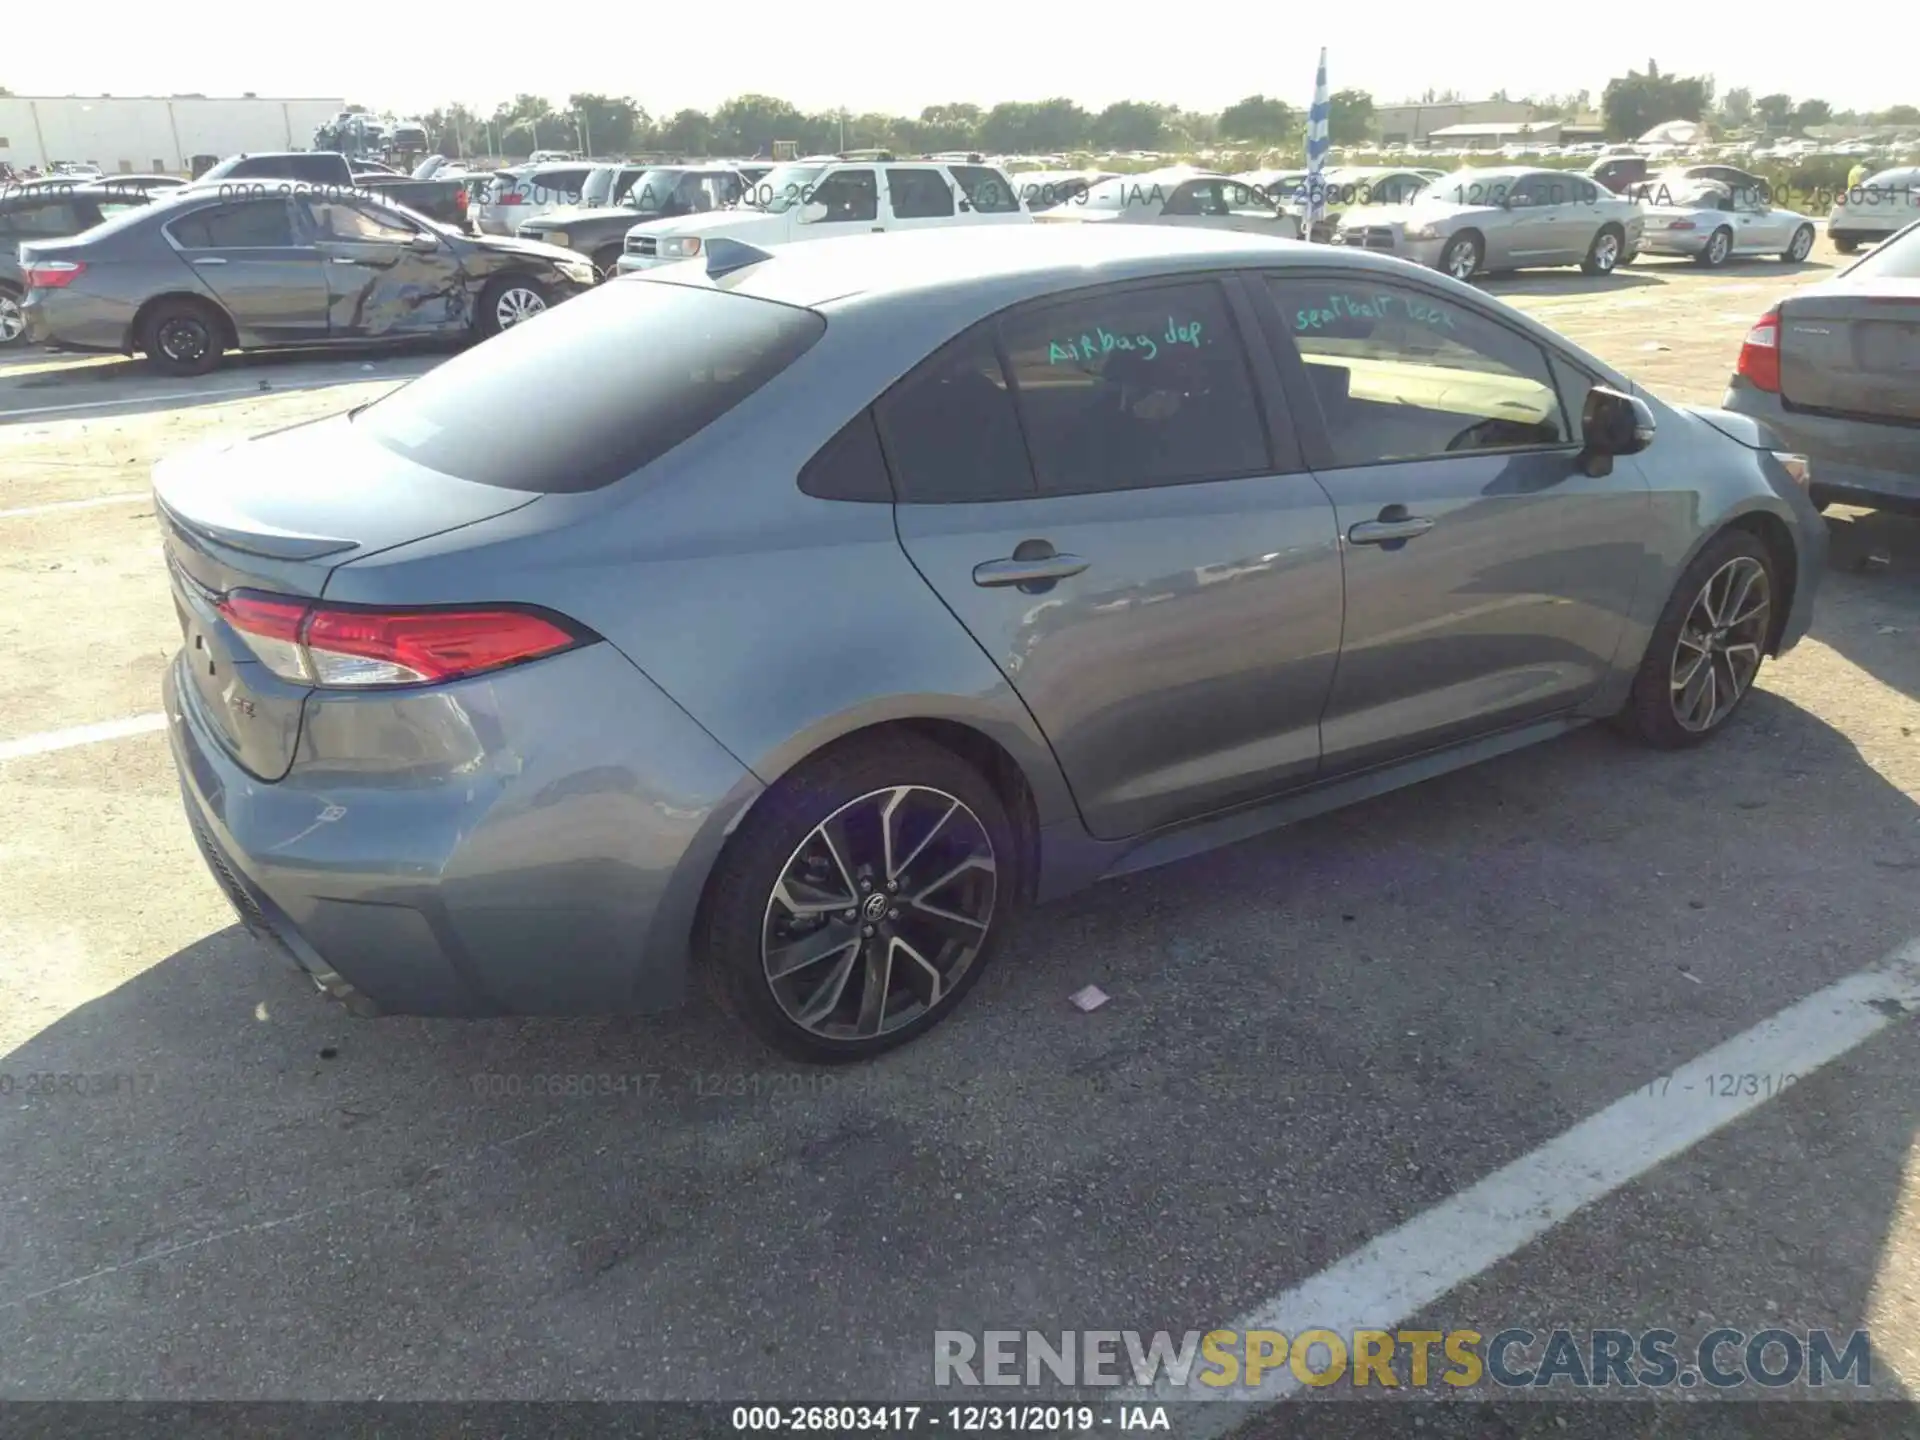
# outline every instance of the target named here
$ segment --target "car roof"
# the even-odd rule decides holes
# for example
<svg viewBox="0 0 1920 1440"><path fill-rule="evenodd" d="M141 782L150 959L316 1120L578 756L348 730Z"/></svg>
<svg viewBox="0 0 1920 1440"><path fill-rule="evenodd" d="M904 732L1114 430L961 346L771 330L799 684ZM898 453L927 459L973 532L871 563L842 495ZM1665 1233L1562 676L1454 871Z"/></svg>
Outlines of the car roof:
<svg viewBox="0 0 1920 1440"><path fill-rule="evenodd" d="M865 304L977 291L986 313L1033 293L1180 271L1310 261L1380 270L1381 262L1360 252L1224 231L1144 226L1033 226L954 226L879 236L860 235L779 247L767 260L720 279L719 288L802 307Z"/></svg>

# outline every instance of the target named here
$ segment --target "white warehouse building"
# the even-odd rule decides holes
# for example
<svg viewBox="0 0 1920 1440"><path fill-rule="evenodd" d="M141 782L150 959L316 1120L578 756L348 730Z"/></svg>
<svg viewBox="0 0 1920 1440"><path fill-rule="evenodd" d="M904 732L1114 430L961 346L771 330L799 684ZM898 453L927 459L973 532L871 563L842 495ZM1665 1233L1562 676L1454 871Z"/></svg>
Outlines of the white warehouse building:
<svg viewBox="0 0 1920 1440"><path fill-rule="evenodd" d="M347 107L341 98L77 97L0 96L0 159L18 171L34 165L44 171L55 162L92 163L106 173L189 172L193 156L310 148L315 129Z"/></svg>

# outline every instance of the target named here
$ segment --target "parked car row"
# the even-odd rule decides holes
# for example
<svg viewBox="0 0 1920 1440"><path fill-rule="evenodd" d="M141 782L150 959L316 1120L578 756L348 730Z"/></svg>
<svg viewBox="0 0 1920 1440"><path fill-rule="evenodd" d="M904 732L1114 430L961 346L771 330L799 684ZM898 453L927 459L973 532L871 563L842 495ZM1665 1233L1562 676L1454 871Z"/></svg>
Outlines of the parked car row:
<svg viewBox="0 0 1920 1440"><path fill-rule="evenodd" d="M18 244L18 271L25 290L16 310L25 340L61 349L145 354L156 369L190 376L216 368L226 351L496 334L593 285L592 265L567 250L520 239L471 236L401 205L379 190L325 188L261 193L201 183L143 197L87 198L99 221L72 238L28 238Z"/></svg>

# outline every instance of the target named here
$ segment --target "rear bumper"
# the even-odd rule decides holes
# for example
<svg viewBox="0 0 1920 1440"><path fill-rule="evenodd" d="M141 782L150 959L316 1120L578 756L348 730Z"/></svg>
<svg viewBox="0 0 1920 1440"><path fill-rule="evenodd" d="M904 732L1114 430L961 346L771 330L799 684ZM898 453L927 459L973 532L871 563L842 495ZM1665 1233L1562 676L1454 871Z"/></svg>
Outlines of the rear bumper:
<svg viewBox="0 0 1920 1440"><path fill-rule="evenodd" d="M1920 505L1920 428L1799 412L1785 406L1778 395L1754 388L1737 375L1730 383L1721 407L1763 421L1777 432L1788 449L1807 455L1812 463L1812 489L1824 498L1872 507L1889 500L1905 507Z"/></svg>
<svg viewBox="0 0 1920 1440"><path fill-rule="evenodd" d="M1694 256L1704 251L1712 232L1687 232L1649 231L1643 233L1636 253L1658 255L1671 255Z"/></svg>
<svg viewBox="0 0 1920 1440"><path fill-rule="evenodd" d="M134 308L124 302L79 291L30 289L25 293L21 307L27 343L60 350L127 353L130 347Z"/></svg>
<svg viewBox="0 0 1920 1440"><path fill-rule="evenodd" d="M283 781L264 783L237 764L214 739L193 689L169 666L162 696L187 816L204 857L247 928L290 958L322 988L365 1012L447 1016L612 1014L665 1010L682 999L697 903L730 825L761 785L611 646L600 644L497 675L427 692L333 696L306 704L294 767Z"/></svg>

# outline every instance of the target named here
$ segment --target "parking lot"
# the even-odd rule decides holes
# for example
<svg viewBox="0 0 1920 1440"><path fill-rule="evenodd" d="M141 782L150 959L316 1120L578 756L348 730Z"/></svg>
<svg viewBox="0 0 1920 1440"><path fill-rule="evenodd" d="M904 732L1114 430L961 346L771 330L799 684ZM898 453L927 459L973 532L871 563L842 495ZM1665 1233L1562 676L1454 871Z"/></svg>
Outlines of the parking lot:
<svg viewBox="0 0 1920 1440"><path fill-rule="evenodd" d="M355 1020L243 934L191 843L158 715L160 674L180 638L144 486L160 454L348 407L437 362L431 350L308 360L256 355L196 382L151 377L133 361L13 357L0 376L0 1080L0 1398L925 1399L935 1330L1209 1329L1276 1317L1299 1329L1309 1282L1376 1237L1432 1214L1422 1285L1381 1258L1323 1323L1473 1329L1871 1330L1874 1394L1900 1396L1920 1370L1920 1044L1920 980L1896 977L1874 1001L1887 1024L1828 1055L1799 1019L1758 1036L1730 1089L1779 1097L1741 1102L1717 1094L1715 1048L1902 950L1920 976L1920 518L1842 509L1811 638L1774 665L1729 733L1695 752L1650 753L1597 728L1236 847L1101 887L1027 916L966 1007L922 1041L867 1069L822 1075L769 1058L702 1001L671 1017L596 1022ZM1717 404L1743 333L1784 289L1833 272L1825 240L1806 266L1643 260L1612 278L1549 271L1486 284L1671 400ZM1457 1196L1648 1086L1692 1149L1641 1148L1607 1193L1558 1224L1515 1211L1489 1242ZM627 1077L615 1093L543 1094L569 1077ZM1493 1434L1456 1404L1426 1433ZM1560 1195L1607 1167L1575 1148ZM1066 997L1092 983L1113 999L1083 1014ZM29 1097L27 1076L79 1077Z"/></svg>

